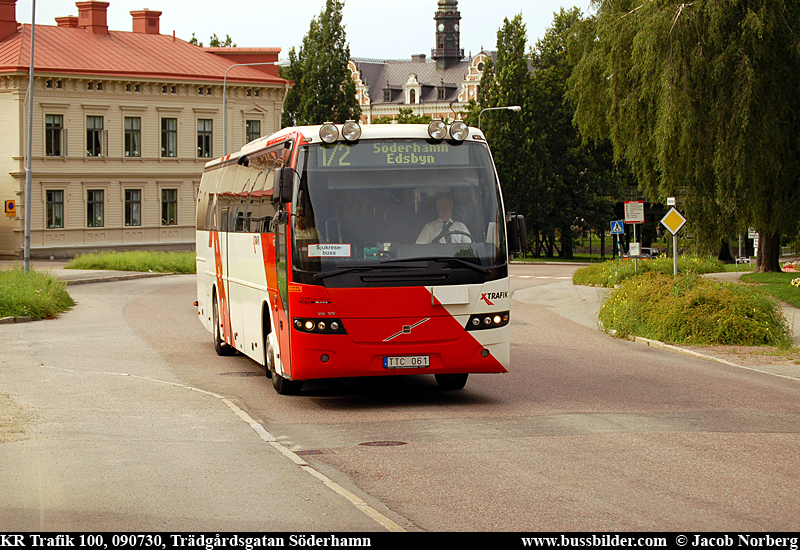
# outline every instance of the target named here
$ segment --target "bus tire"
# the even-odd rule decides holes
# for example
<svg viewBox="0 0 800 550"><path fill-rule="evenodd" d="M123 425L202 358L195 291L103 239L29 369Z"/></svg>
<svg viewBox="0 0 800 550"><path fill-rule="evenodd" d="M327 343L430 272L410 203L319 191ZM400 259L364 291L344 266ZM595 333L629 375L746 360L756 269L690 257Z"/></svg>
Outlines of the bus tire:
<svg viewBox="0 0 800 550"><path fill-rule="evenodd" d="M277 373L273 368L272 375L271 377L273 386L276 392L281 395L295 395L299 393L302 388L303 382L301 381L290 380Z"/></svg>
<svg viewBox="0 0 800 550"><path fill-rule="evenodd" d="M468 374L463 374L435 374L436 381L440 389L445 390L460 390L464 388L468 378Z"/></svg>
<svg viewBox="0 0 800 550"><path fill-rule="evenodd" d="M229 345L223 341L220 333L219 310L216 292L213 297L213 321L214 349L218 356L229 356L234 354L235 350Z"/></svg>
<svg viewBox="0 0 800 550"><path fill-rule="evenodd" d="M290 380L277 373L275 365L274 351L270 345L267 349L267 358L268 376L272 381L273 387L278 394L283 395L295 395L300 392L303 382Z"/></svg>

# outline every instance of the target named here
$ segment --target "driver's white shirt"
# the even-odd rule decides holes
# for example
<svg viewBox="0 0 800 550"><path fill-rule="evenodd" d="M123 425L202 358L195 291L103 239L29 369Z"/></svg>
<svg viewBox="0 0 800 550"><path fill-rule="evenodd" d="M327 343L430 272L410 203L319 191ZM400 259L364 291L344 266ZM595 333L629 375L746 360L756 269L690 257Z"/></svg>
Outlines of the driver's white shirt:
<svg viewBox="0 0 800 550"><path fill-rule="evenodd" d="M455 222L451 219L447 220L437 219L430 222L425 225L417 239L416 244L430 244L434 238L438 236L441 232L445 223L449 221L451 224L449 228L449 232L460 231L469 234L468 228L461 222ZM465 243L472 242L468 235L457 234L449 236L449 240L454 243ZM442 237L436 241L441 244L448 242L448 238Z"/></svg>

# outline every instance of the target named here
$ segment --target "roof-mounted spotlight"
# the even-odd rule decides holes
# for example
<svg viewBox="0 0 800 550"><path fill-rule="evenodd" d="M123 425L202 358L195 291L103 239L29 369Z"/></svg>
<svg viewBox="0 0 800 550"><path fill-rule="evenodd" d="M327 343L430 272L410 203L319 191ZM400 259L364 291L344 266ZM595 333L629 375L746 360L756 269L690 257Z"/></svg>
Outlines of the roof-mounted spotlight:
<svg viewBox="0 0 800 550"><path fill-rule="evenodd" d="M457 141L462 141L466 139L469 135L469 131L468 127L464 122L459 120L452 123L450 127L450 134L451 138Z"/></svg>
<svg viewBox="0 0 800 550"><path fill-rule="evenodd" d="M444 139L447 135L447 127L445 123L441 120L436 119L432 121L429 125L428 130L430 137L436 140L440 140Z"/></svg>
<svg viewBox="0 0 800 550"><path fill-rule="evenodd" d="M334 143L338 139L339 133L338 129L334 124L330 122L325 122L321 127L319 132L319 136L322 141L327 144Z"/></svg>
<svg viewBox="0 0 800 550"><path fill-rule="evenodd" d="M360 125L353 120L348 120L342 128L342 135L345 140L349 142L353 142L358 140L361 136L362 131Z"/></svg>

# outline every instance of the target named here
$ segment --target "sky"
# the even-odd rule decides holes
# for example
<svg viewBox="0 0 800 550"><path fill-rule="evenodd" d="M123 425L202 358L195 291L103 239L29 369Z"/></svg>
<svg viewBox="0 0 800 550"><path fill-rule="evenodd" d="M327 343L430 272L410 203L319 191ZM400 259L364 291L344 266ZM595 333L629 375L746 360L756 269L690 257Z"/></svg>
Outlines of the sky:
<svg viewBox="0 0 800 550"><path fill-rule="evenodd" d="M193 34L207 46L212 33L223 39L229 34L238 47L281 47L280 59L285 59L291 47L299 48L313 18L324 9L325 0L291 0L287 2L268 0L105 0L110 3L107 12L109 30L132 31L131 11L146 9L163 12L160 18L160 34L171 34L174 30L178 38L189 41ZM434 44L435 29L433 17L438 0L346 0L343 12L343 22L352 57L387 59L406 59L415 54L425 53L429 58ZM529 46L533 46L551 24L555 13L561 8L579 7L585 15L589 13L589 0L458 0L461 17L461 45L467 55L476 54L482 49L495 50L497 32L504 20L521 13L527 29ZM37 0L36 5L36 25L55 25L55 18L79 14L74 0ZM16 21L23 23L31 23L32 0L17 0Z"/></svg>

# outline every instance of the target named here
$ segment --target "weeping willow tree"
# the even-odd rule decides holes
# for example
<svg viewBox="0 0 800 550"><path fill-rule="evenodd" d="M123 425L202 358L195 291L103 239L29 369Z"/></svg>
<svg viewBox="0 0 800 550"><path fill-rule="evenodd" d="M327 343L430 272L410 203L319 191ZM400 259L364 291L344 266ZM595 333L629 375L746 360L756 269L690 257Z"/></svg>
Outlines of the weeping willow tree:
<svg viewBox="0 0 800 550"><path fill-rule="evenodd" d="M611 139L617 160L625 160L644 191L654 197L674 196L680 189L686 192L686 213L696 234L705 239L723 239L754 226L761 235L756 271L779 271L780 236L797 234L800 215L800 2L793 0L593 0L596 14L592 21L592 35L570 79L568 96L576 106L575 121L584 136Z"/></svg>

